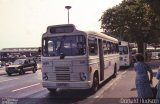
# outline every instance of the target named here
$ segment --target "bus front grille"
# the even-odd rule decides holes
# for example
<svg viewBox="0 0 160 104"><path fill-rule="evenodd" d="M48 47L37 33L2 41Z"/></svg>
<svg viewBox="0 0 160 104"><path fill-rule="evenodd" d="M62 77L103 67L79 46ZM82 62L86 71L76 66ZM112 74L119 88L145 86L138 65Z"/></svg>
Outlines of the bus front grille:
<svg viewBox="0 0 160 104"><path fill-rule="evenodd" d="M65 81L69 81L70 79L70 74L56 74L56 80Z"/></svg>
<svg viewBox="0 0 160 104"><path fill-rule="evenodd" d="M69 72L70 71L70 67L66 66L57 66L56 68L55 66L55 71L58 72Z"/></svg>

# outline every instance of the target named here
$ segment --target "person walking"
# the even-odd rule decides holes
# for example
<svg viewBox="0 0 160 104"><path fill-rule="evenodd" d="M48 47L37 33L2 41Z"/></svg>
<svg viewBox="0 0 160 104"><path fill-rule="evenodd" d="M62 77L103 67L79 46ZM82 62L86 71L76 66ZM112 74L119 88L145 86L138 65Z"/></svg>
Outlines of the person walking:
<svg viewBox="0 0 160 104"><path fill-rule="evenodd" d="M151 83L152 85L153 73L150 67L145 63L144 62L144 57L141 53L137 53L135 57L136 57L136 64L135 62L134 67L136 74L135 83L137 91L138 98L153 98L153 94L152 89L150 85ZM150 75L148 77L148 73L149 71Z"/></svg>

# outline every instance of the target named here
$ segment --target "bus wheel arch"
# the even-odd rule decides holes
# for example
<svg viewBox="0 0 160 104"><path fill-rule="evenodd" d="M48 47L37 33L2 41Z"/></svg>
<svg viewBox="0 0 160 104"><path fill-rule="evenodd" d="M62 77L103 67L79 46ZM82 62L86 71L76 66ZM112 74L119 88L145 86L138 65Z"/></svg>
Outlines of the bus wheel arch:
<svg viewBox="0 0 160 104"><path fill-rule="evenodd" d="M98 91L99 87L99 75L97 70L96 70L93 75L93 77L92 81L93 81L91 89L90 89L92 93L96 93Z"/></svg>

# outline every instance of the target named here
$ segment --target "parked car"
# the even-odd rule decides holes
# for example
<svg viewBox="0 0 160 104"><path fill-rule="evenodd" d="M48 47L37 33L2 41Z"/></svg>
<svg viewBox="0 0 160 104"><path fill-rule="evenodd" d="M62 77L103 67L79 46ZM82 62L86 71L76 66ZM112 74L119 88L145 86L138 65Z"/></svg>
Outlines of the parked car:
<svg viewBox="0 0 160 104"><path fill-rule="evenodd" d="M25 74L26 71L33 71L34 74L37 70L37 65L36 61L35 61L32 59L18 59L16 60L15 60L13 64L6 67L6 71L8 75L9 76L10 76L14 73L19 73L20 75Z"/></svg>

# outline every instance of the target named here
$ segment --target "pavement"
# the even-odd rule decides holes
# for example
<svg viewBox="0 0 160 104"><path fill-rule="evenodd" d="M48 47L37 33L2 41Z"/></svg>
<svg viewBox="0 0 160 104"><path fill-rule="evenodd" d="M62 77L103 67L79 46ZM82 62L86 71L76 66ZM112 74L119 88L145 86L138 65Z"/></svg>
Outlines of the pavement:
<svg viewBox="0 0 160 104"><path fill-rule="evenodd" d="M114 82L112 86L112 87L109 88L108 91L104 92L104 95L103 93L102 98L135 98L137 97L137 93L135 84L135 80L136 74L133 68L129 68L123 75L117 78L117 82ZM152 69L153 73L154 73L153 82L152 86L156 86L156 85L158 81L155 76L157 72L157 69Z"/></svg>
<svg viewBox="0 0 160 104"><path fill-rule="evenodd" d="M123 72L122 74L118 75L114 81L109 88L104 91L102 95L97 98L96 101L92 102L92 104L141 104L139 103L144 104L156 104L154 103L158 100L154 99L151 99L149 100L153 102L141 101L138 99L137 98L137 93L135 85L135 79L136 75L135 71L133 67L131 67L125 70L119 70ZM152 86L156 86L156 85L158 81L156 78L156 74L158 70L158 68L160 64L160 60L151 60L153 61L146 62L152 69L154 75L153 79L153 83Z"/></svg>

